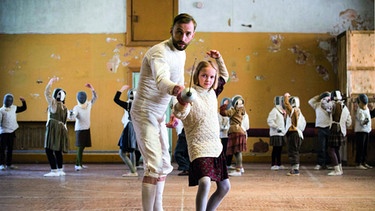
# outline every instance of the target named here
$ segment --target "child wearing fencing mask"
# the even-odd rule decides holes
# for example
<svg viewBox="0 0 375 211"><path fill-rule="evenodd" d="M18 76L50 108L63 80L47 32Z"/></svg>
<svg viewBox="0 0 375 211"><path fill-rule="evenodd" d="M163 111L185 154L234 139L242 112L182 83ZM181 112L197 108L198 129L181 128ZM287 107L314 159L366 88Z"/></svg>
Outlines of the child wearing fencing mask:
<svg viewBox="0 0 375 211"><path fill-rule="evenodd" d="M137 149L136 136L134 129L130 112L134 98L136 94L136 90L132 89L129 89L130 85L123 85L121 89L117 91L114 97L114 102L118 105L124 109L124 114L122 120L124 127L121 135L118 142L119 149L119 155L129 169L131 171L122 175L124 177L137 177L138 175L136 168L136 162L137 158L135 153ZM127 101L122 101L120 98L121 94L128 89L127 95L128 99Z"/></svg>
<svg viewBox="0 0 375 211"><path fill-rule="evenodd" d="M25 99L23 97L19 97L22 103L22 106L13 105L14 98L12 94L9 93L4 96L3 106L0 109L0 170L11 169L17 168L12 164L12 156L14 143L16 139L15 131L17 130L19 126L17 120L16 114L25 111L27 108ZM4 154L7 149L7 155Z"/></svg>
<svg viewBox="0 0 375 211"><path fill-rule="evenodd" d="M44 174L45 177L60 176L65 176L65 172L63 170L63 152L68 152L68 135L67 126L68 110L65 105L65 101L66 93L63 89L57 88L51 93L52 84L60 80L58 77L52 77L48 83L45 89L45 97L48 104L48 117L46 125L46 131L44 145L45 150L51 169L50 173Z"/></svg>
<svg viewBox="0 0 375 211"><path fill-rule="evenodd" d="M286 135L288 143L288 155L289 161L291 165L291 170L287 174L287 176L296 176L300 175L299 169L300 165L300 155L299 153L303 138L303 132L306 126L306 121L299 107L300 103L299 98L295 96L290 96L290 93L284 93L284 104L287 115L286 120L286 131L287 131Z"/></svg>
<svg viewBox="0 0 375 211"><path fill-rule="evenodd" d="M77 94L77 105L70 111L69 115L69 119L75 120L75 126L76 140L75 145L77 148L77 152L75 168L76 172L88 167L84 165L82 163L83 152L86 147L92 147L90 130L91 118L91 113L92 105L96 102L97 98L97 94L93 86L89 82L84 86L91 90L92 96L91 100L87 100L87 94L83 91L79 91Z"/></svg>

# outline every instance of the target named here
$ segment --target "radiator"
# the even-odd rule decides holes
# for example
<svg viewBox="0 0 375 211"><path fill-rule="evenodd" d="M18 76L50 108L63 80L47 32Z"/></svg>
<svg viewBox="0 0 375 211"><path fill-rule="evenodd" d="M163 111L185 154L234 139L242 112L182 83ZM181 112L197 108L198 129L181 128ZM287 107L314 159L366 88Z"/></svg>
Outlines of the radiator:
<svg viewBox="0 0 375 211"><path fill-rule="evenodd" d="M45 122L19 122L19 127L16 131L16 139L14 145L14 150L27 150L44 149L44 141L45 131L46 129Z"/></svg>

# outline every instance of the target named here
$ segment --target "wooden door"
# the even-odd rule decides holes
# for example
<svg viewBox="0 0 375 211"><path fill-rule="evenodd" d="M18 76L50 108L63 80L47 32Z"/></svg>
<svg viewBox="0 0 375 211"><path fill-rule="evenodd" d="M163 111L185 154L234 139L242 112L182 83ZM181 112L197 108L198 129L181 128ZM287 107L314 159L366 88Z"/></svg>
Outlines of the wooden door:
<svg viewBox="0 0 375 211"><path fill-rule="evenodd" d="M165 0L161 1L155 0L127 0L127 27L126 46L150 46L167 39L170 37L170 28L173 22L173 20L178 11L178 0Z"/></svg>

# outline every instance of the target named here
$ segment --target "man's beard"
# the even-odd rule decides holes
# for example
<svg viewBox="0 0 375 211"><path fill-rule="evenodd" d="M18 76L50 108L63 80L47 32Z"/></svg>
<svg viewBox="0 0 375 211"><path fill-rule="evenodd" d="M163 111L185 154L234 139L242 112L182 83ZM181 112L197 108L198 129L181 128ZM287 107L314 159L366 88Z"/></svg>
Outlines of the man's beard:
<svg viewBox="0 0 375 211"><path fill-rule="evenodd" d="M181 42L175 41L177 40L172 39L173 43L174 46L177 50L182 51L186 49L188 45L188 43ZM183 47L182 47L177 44L182 43L183 43Z"/></svg>

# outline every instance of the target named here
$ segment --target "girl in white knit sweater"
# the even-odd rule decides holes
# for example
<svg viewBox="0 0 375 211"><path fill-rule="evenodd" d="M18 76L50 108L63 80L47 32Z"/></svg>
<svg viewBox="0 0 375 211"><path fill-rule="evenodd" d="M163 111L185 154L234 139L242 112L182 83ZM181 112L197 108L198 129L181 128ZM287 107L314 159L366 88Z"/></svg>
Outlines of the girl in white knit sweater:
<svg viewBox="0 0 375 211"><path fill-rule="evenodd" d="M225 157L222 150L222 145L220 137L220 131L218 119L218 111L217 90L223 91L217 85L218 80L227 81L228 77L228 73L223 60L219 52L214 49L206 53L211 57L215 59L219 68L219 72L210 62L204 61L199 63L193 76L194 88L197 93L193 103L188 103L183 100L180 93L177 97L178 101L174 107L174 115L182 121L184 126L188 147L190 161L189 180L189 186L194 186L199 185L198 191L196 197L196 210L216 210L223 199L229 191L230 187ZM216 182L217 188L208 200L210 190L211 181Z"/></svg>

